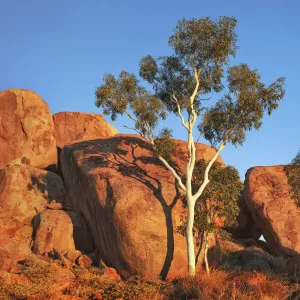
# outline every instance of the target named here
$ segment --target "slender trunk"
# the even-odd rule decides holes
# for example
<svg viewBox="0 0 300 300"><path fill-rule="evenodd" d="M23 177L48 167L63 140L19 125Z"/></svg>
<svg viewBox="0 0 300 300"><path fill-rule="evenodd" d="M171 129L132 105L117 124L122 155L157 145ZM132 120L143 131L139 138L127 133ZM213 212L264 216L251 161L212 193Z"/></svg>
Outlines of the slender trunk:
<svg viewBox="0 0 300 300"><path fill-rule="evenodd" d="M195 275L195 250L194 243L193 228L194 222L195 206L195 202L192 193L192 179L195 157L195 152L193 148L193 141L192 128L193 124L189 123L188 144L188 159L186 169L186 193L188 212L187 222L186 235L187 250L188 266L188 273L191 277Z"/></svg>
<svg viewBox="0 0 300 300"><path fill-rule="evenodd" d="M210 270L208 260L208 254L209 238L209 232L207 232L209 231L205 232L205 243L204 256L205 266L207 274L211 273L210 272Z"/></svg>
<svg viewBox="0 0 300 300"><path fill-rule="evenodd" d="M195 259L194 240L193 234L194 214L194 210L195 206L192 200L189 196L187 196L188 208L188 216L187 220L186 237L187 249L188 265L188 273L191 277L195 275Z"/></svg>

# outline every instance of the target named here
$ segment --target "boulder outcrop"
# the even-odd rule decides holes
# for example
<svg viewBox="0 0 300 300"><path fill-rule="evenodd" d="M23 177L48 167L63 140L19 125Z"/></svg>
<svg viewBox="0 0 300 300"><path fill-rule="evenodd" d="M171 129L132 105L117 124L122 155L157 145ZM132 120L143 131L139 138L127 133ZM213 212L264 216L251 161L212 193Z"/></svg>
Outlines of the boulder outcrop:
<svg viewBox="0 0 300 300"><path fill-rule="evenodd" d="M53 119L55 128L55 134L57 142L58 147L62 148L66 144L74 142L78 140L90 140L99 138L104 137L109 137L114 135L118 133L117 129L110 124L106 122L102 116L98 114L85 113L73 112L61 112L53 115Z"/></svg>
<svg viewBox="0 0 300 300"><path fill-rule="evenodd" d="M43 168L50 167L54 167L57 163L57 155L56 142L54 134L54 126L51 114L47 104L35 93L31 91L22 89L11 89L0 92L0 170L12 161L20 157L25 157L30 160L30 164L35 167Z"/></svg>
<svg viewBox="0 0 300 300"><path fill-rule="evenodd" d="M25 225L21 222L14 220L12 217L8 216L6 218L0 217L0 270L10 272L14 272L18 271L17 262L26 258L31 254L31 242L32 230L31 226Z"/></svg>
<svg viewBox="0 0 300 300"><path fill-rule="evenodd" d="M69 216L65 211L61 210L44 210L35 217L33 223L33 252L37 254L44 254L49 252L54 249L59 252L64 253L75 250L75 246L73 238L73 225L71 220Z"/></svg>
<svg viewBox="0 0 300 300"><path fill-rule="evenodd" d="M171 278L186 275L186 252L185 237L175 231L180 224L185 213L182 203L182 196L172 175L153 154L150 144L143 139L136 135L117 135L110 138L104 138L91 141L79 142L67 145L62 149L61 161L65 182L70 195L68 199L70 205L83 214L91 230L95 245L99 248L101 257L106 265L114 267L123 278L136 274L147 277L159 276ZM173 155L173 167L179 171L185 163L186 155L183 148L181 152ZM215 152L210 147L199 144L198 158L210 158ZM174 141L180 145L184 145L183 141Z"/></svg>
<svg viewBox="0 0 300 300"><path fill-rule="evenodd" d="M278 255L294 256L300 253L300 237L299 233L300 227L300 208L297 207L295 201L291 197L291 188L288 183L286 173L282 164L278 166L262 167L255 167L248 170L246 176L244 194L249 207L252 213L253 218L258 225L266 241L273 252Z"/></svg>
<svg viewBox="0 0 300 300"><path fill-rule="evenodd" d="M69 211L47 209L35 216L33 220L33 245L32 249L35 254L44 254L54 250L64 254L68 252L74 252L76 248L80 254L82 252L87 254L93 252L94 248L92 238L85 221L82 215L74 211Z"/></svg>
<svg viewBox="0 0 300 300"><path fill-rule="evenodd" d="M64 203L67 196L63 183L60 177L51 172L31 167L21 163L10 163L4 170L0 172L0 269L7 270L13 269L17 261L24 259L31 253L31 248L32 228L31 223L34 216L38 213L44 210L49 201L55 199L59 202Z"/></svg>
<svg viewBox="0 0 300 300"><path fill-rule="evenodd" d="M52 172L36 168L20 163L15 163L13 162L6 167L0 174L0 218L11 218L14 220L21 222L25 225L30 225L34 216L46 208L46 205L53 200L60 203L64 203L67 197L67 193L62 180L59 176Z"/></svg>

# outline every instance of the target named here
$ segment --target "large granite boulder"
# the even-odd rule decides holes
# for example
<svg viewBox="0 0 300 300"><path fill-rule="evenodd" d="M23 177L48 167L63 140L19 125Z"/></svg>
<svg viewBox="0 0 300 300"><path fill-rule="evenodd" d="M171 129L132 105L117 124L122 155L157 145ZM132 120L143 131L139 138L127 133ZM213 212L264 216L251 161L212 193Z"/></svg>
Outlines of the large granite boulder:
<svg viewBox="0 0 300 300"><path fill-rule="evenodd" d="M97 114L74 112L61 112L53 115L53 119L55 128L55 134L57 142L58 147L62 148L66 144L80 140L90 140L99 138L104 137L111 137L119 132L111 124L107 123L101 115Z"/></svg>
<svg viewBox="0 0 300 300"><path fill-rule="evenodd" d="M54 134L54 125L50 111L46 103L35 93L31 91L22 89L11 89L0 92L0 170L12 161L20 157L24 156L29 159L32 166L41 168L54 167L57 163L57 155L56 142Z"/></svg>
<svg viewBox="0 0 300 300"><path fill-rule="evenodd" d="M101 257L106 265L115 268L122 277L127 277L137 274L147 277L158 276L172 278L185 275L187 270L185 237L176 230L182 223L182 218L186 212L182 204L183 197L177 187L174 177L153 154L150 144L136 135L117 135L110 138L104 138L91 141L79 142L67 145L63 149L61 155L61 161L65 182L70 195L69 204L84 215L92 234L95 245L99 248ZM186 155L183 150L173 154L173 166L180 172L186 161ZM199 149L197 157L211 158L214 154L214 150L207 146L198 144L196 149ZM175 141L179 146L186 144L181 141Z"/></svg>
<svg viewBox="0 0 300 300"><path fill-rule="evenodd" d="M249 207L252 213L253 218L259 227L266 241L273 252L278 255L294 256L300 253L300 208L296 206L295 202L291 197L291 188L288 183L284 166L280 165L279 166L261 167L255 167L248 170L246 176L244 194Z"/></svg>
<svg viewBox="0 0 300 300"><path fill-rule="evenodd" d="M45 209L49 201L54 199L59 202L64 203L67 196L63 183L60 177L51 172L31 167L25 164L12 162L4 170L0 172L0 269L9 270L15 266L16 262L25 258L31 253L32 221L33 217L41 211Z"/></svg>

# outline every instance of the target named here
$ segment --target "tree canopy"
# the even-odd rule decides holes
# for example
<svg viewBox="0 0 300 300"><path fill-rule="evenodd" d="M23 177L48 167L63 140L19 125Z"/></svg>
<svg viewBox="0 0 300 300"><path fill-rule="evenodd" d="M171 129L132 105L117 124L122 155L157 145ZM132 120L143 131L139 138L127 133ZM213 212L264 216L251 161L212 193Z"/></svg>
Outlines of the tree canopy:
<svg viewBox="0 0 300 300"><path fill-rule="evenodd" d="M280 77L268 86L263 83L257 70L253 70L245 64L229 67L229 59L235 55L237 48L237 36L235 32L236 19L229 17L220 17L217 21L213 21L209 18L194 19L190 20L183 19L178 22L173 34L169 39L169 44L173 49L174 53L170 56L163 56L156 59L149 55L142 58L139 63L139 72L140 78L150 84L153 90L149 91L141 85L141 81L133 74L122 71L117 78L111 74L106 74L103 79L103 84L96 89L96 106L103 108L104 114L110 114L113 121L119 115L127 114L134 122L134 129L149 140L154 141L156 127L160 119L166 119L167 112L179 115L183 126L187 129L189 123L202 113L201 103L209 98L208 93L221 93L226 86L226 91L217 103L203 112L203 118L198 127L202 135L214 146L222 142L228 142L241 145L245 139L245 132L254 129L259 129L262 124L261 120L266 110L269 115L278 105L278 101L284 97L284 78ZM191 105L191 96L195 97Z"/></svg>

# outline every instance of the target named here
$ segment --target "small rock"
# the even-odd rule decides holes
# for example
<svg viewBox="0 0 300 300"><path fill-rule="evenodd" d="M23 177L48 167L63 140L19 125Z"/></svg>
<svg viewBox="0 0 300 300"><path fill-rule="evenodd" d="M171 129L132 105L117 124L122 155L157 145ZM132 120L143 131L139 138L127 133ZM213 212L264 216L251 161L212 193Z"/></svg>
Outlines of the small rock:
<svg viewBox="0 0 300 300"><path fill-rule="evenodd" d="M78 250L74 250L67 252L65 255L66 259L68 259L73 265L76 261L82 254L79 250Z"/></svg>
<svg viewBox="0 0 300 300"><path fill-rule="evenodd" d="M104 269L104 274L102 275L108 277L112 279L121 280L121 277L120 276L114 268L110 268L108 267Z"/></svg>
<svg viewBox="0 0 300 300"><path fill-rule="evenodd" d="M76 264L82 267L86 268L90 268L92 264L92 260L87 256L86 255L82 255L76 260Z"/></svg>

